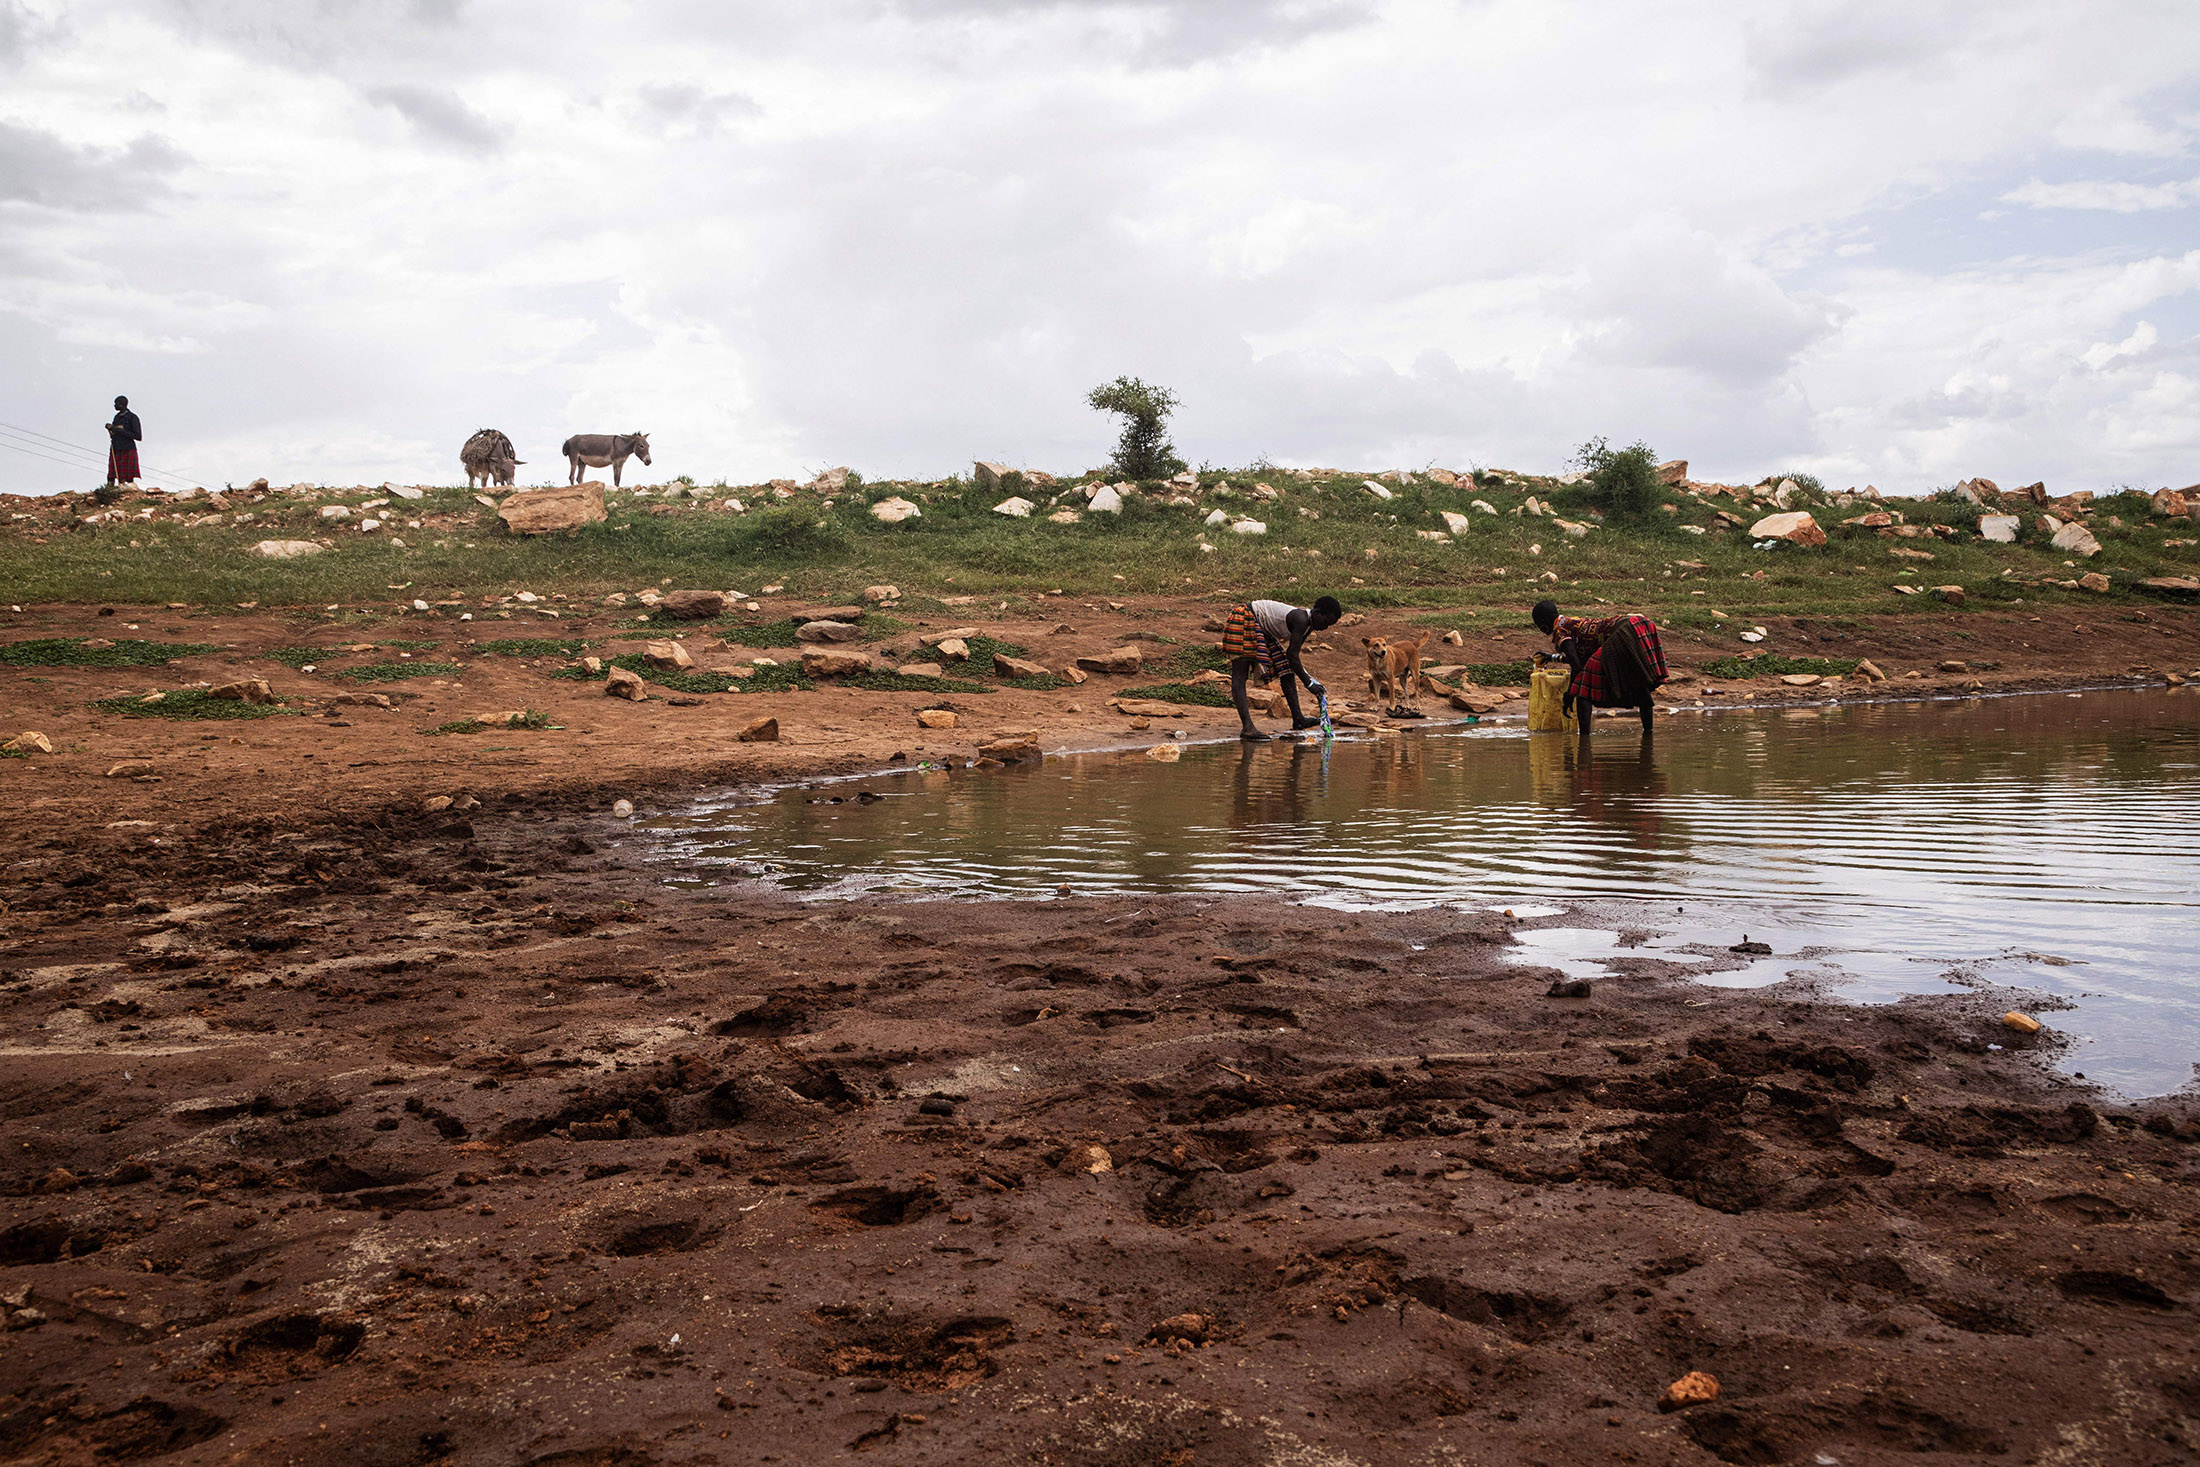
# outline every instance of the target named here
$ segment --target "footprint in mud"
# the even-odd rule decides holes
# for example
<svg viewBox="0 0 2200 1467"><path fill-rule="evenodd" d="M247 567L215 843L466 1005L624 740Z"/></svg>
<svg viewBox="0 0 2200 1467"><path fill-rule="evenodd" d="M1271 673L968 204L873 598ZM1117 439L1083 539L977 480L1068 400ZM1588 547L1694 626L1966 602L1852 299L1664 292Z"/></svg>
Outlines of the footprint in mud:
<svg viewBox="0 0 2200 1467"><path fill-rule="evenodd" d="M1564 1326L1571 1313L1571 1305L1555 1297L1533 1293L1487 1289L1458 1280L1424 1276L1401 1280L1400 1291L1417 1301L1448 1316L1501 1332L1524 1344L1535 1343Z"/></svg>
<svg viewBox="0 0 2200 1467"><path fill-rule="evenodd" d="M366 1336L365 1326L359 1322L303 1313L269 1316L250 1325L231 1338L223 1351L228 1360L247 1373L258 1375L282 1375L308 1373L344 1361L356 1352Z"/></svg>
<svg viewBox="0 0 2200 1467"><path fill-rule="evenodd" d="M873 1185L842 1189L812 1202L811 1209L839 1217L866 1227L885 1227L898 1226L936 1211L940 1205L939 1195L933 1188L921 1186L904 1189Z"/></svg>
<svg viewBox="0 0 2200 1467"><path fill-rule="evenodd" d="M655 1219L630 1217L619 1221L599 1245L602 1252L615 1257L641 1257L691 1252L703 1247L717 1235L717 1230L692 1217Z"/></svg>
<svg viewBox="0 0 2200 1467"><path fill-rule="evenodd" d="M994 1375L1000 1369L993 1353L1016 1340L1012 1320L995 1316L964 1317L935 1326L923 1321L864 1321L851 1306L834 1306L819 1310L814 1317L831 1335L799 1350L791 1362L800 1368L838 1377L863 1377L889 1380L906 1391L924 1392L956 1391Z"/></svg>

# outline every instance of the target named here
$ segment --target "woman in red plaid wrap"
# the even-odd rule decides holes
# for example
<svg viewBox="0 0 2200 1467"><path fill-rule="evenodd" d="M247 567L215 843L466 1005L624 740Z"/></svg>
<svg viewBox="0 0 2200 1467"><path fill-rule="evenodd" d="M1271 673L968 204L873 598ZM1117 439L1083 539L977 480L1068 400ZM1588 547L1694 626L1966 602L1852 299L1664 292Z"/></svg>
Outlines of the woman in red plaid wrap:
<svg viewBox="0 0 2200 1467"><path fill-rule="evenodd" d="M1535 625L1552 639L1553 650L1565 658L1573 672L1566 694L1567 712L1574 713L1577 702L1594 707L1632 707L1638 711L1645 734L1653 733L1653 693L1669 676L1657 626L1648 618L1631 612L1595 619L1562 615L1553 601L1539 602L1530 613ZM1579 723L1583 738L1588 737L1592 720L1584 708Z"/></svg>

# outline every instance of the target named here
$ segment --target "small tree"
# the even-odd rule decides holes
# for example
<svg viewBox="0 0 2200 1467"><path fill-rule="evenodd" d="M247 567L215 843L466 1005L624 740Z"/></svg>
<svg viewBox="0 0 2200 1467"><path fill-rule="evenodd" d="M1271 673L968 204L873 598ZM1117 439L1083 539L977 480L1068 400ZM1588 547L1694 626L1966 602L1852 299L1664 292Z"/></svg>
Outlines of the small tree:
<svg viewBox="0 0 2200 1467"><path fill-rule="evenodd" d="M1599 437L1581 444L1573 461L1589 473L1592 498L1609 513L1622 518L1639 519L1651 513L1660 501L1663 487L1657 475L1657 457L1647 444L1639 441L1623 449L1612 449L1605 438Z"/></svg>
<svg viewBox="0 0 2200 1467"><path fill-rule="evenodd" d="M1164 422L1178 404L1174 393L1164 387L1150 386L1135 378L1119 377L1112 383L1093 389L1088 395L1088 405L1096 410L1121 414L1126 420L1112 462L1116 472L1131 480L1161 480L1185 468L1168 437Z"/></svg>

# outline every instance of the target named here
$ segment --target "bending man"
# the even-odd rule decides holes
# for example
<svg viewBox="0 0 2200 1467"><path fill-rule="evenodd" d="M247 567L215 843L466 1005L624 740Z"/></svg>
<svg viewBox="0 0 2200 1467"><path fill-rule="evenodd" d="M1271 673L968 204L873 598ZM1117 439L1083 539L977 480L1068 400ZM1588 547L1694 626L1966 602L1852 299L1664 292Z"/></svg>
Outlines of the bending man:
<svg viewBox="0 0 2200 1467"><path fill-rule="evenodd" d="M1342 607L1334 597L1322 596L1308 609L1277 601L1259 600L1233 608L1227 620L1222 646L1230 665L1232 697L1241 720L1241 740L1262 741L1271 737L1255 728L1247 699L1247 678L1254 672L1279 678L1295 730L1319 726L1319 719L1306 716L1299 703L1297 687L1301 681L1318 697L1324 694L1324 686L1304 669L1300 654L1310 633L1333 626L1342 616Z"/></svg>
<svg viewBox="0 0 2200 1467"><path fill-rule="evenodd" d="M1589 738L1593 707L1632 707L1638 710L1645 735L1654 733L1652 693L1669 677L1657 626L1646 617L1631 613L1596 619L1561 615L1554 601L1537 602L1530 614L1536 627L1551 637L1554 651L1573 669L1566 696L1566 712L1579 715L1580 736Z"/></svg>

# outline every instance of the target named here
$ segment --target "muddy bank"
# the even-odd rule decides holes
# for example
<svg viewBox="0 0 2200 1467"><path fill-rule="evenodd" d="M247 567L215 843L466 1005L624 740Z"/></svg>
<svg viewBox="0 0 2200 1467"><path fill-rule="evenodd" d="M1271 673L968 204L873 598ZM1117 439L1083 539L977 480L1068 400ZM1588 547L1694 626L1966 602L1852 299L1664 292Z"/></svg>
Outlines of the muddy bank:
<svg viewBox="0 0 2200 1467"><path fill-rule="evenodd" d="M0 965L0 1110L9 1120L1 1258L0 1451L13 1461L622 1464L842 1460L1065 1463L1420 1462L2184 1461L2200 1425L2193 1331L2200 1109L2183 1100L2124 1107L2047 1073L1991 992L1865 1008L1691 985L1649 958L1580 999L1548 997L1554 973L1505 961L1512 923L1498 914L1347 914L1239 898L802 906L756 890L674 890L621 860L598 825L496 800L474 811L204 848L197 868L161 848L16 888ZM1658 1394L1689 1370L1718 1377L1717 1401L1665 1414Z"/></svg>

